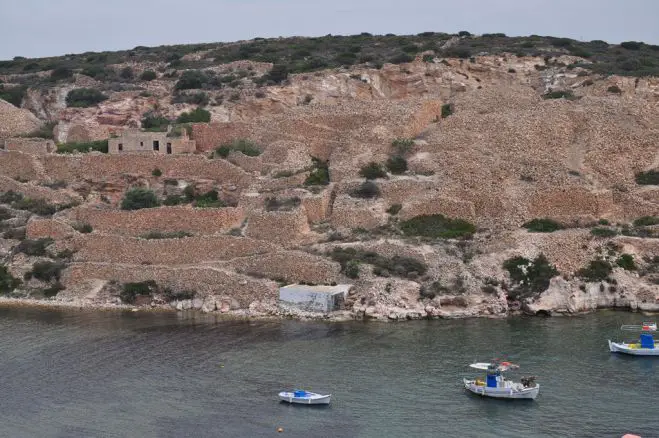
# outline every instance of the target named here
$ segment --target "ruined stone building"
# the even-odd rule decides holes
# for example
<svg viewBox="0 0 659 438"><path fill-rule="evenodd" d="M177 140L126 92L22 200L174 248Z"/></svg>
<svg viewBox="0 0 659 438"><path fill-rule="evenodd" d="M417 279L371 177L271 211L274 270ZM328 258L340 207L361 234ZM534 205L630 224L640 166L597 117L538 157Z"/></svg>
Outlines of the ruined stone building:
<svg viewBox="0 0 659 438"><path fill-rule="evenodd" d="M173 135L172 132L146 132L138 130L129 130L125 131L118 137L110 138L108 144L108 153L113 154L142 153L173 154L180 154L193 153L197 150L195 141L190 139L185 129L178 135Z"/></svg>
<svg viewBox="0 0 659 438"><path fill-rule="evenodd" d="M40 138L10 138L4 141L4 149L8 151L17 151L37 155L43 155L55 152L56 148L54 141Z"/></svg>

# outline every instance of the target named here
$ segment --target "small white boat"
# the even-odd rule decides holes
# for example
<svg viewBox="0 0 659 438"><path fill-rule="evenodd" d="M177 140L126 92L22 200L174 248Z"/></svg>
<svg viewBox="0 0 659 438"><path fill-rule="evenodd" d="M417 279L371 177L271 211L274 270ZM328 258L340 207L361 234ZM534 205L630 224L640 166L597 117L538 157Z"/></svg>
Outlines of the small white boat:
<svg viewBox="0 0 659 438"><path fill-rule="evenodd" d="M654 322L643 322L641 326L629 325L623 325L620 330L629 331L641 331L640 335L639 342L631 343L608 341L610 351L613 352L639 356L659 356L659 348L656 344L651 332L657 332L657 324Z"/></svg>
<svg viewBox="0 0 659 438"><path fill-rule="evenodd" d="M535 377L523 377L519 383L505 378L502 374L505 371L519 368L519 366L508 362L496 362L494 363L476 363L468 365L472 368L486 371L485 381L478 378L472 379L463 378L464 388L475 394L488 397L504 399L528 399L533 400L538 396L540 385L535 382Z"/></svg>
<svg viewBox="0 0 659 438"><path fill-rule="evenodd" d="M325 395L309 392L302 390L296 390L292 392L280 392L278 395L281 401L292 403L314 405L325 405L330 403L331 394Z"/></svg>

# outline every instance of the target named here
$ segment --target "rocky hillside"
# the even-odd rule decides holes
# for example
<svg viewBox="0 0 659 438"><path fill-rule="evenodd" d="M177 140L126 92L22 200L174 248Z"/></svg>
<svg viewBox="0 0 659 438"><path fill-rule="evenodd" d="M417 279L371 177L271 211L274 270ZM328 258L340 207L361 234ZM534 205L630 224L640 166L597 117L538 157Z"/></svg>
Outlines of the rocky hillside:
<svg viewBox="0 0 659 438"><path fill-rule="evenodd" d="M659 158L657 146L659 111L658 47L630 41L619 46L546 37L509 38L498 34L478 36L426 33L407 37L367 35L305 39L258 40L229 44L134 49L128 52L74 55L48 60L17 60L0 63L1 95L22 109L0 102L0 137L30 136L56 138L62 152L80 148L75 143L103 140L128 128L162 129L172 123L189 130L199 153L181 156L35 153L27 149L0 151L0 224L4 233L0 243L0 291L9 295L93 304L122 303L161 305L254 315L283 313L276 305L277 285L296 281L313 284L354 283L343 317L404 318L504 315L520 310L532 313L579 312L607 306L659 311Z"/></svg>

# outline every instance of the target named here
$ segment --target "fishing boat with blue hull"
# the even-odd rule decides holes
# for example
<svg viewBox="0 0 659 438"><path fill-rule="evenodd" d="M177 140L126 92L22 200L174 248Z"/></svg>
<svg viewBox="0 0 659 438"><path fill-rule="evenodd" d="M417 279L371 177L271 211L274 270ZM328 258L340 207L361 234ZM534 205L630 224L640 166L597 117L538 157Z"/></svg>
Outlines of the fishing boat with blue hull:
<svg viewBox="0 0 659 438"><path fill-rule="evenodd" d="M640 332L639 341L630 343L620 342L613 342L608 339L609 348L611 352L619 353L637 356L659 356L659 347L653 337L652 333L657 331L657 326L656 322L643 322L641 326L635 325L623 325L620 330L627 331L635 331Z"/></svg>
<svg viewBox="0 0 659 438"><path fill-rule="evenodd" d="M540 385L535 382L535 377L523 377L519 383L505 378L502 373L506 371L518 369L520 366L504 361L499 362L494 361L490 363L475 363L468 365L472 368L486 371L485 381L478 378L472 379L463 379L464 386L469 391L475 394L487 397L503 399L528 399L533 400L538 396Z"/></svg>
<svg viewBox="0 0 659 438"><path fill-rule="evenodd" d="M282 401L294 404L319 405L328 405L330 402L331 394L326 395L309 392L302 390L295 390L291 392L281 392L278 394L281 401Z"/></svg>

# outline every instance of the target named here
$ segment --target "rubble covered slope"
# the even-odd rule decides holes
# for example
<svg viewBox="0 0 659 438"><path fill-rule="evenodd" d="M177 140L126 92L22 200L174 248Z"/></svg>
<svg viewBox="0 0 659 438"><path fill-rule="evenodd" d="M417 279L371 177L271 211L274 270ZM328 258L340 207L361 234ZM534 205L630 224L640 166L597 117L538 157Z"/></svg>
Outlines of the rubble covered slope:
<svg viewBox="0 0 659 438"><path fill-rule="evenodd" d="M645 75L609 75L602 71L608 48L588 54L569 40L534 41L535 53L474 50L485 41L504 41L504 37L432 34L410 40L417 53L374 66L374 60L317 66L296 74L295 68L254 58L254 42L236 43L245 49L228 57L225 46L203 46L170 60L115 54L117 62L94 74L78 64L39 72L24 71L27 60L0 66L4 91L26 87L18 100L0 106L0 233L0 292L6 296L94 306L130 304L248 315L310 315L277 305L278 289L282 284L354 284L343 308L333 318L415 319L429 317L499 316L519 311L536 314L574 313L612 307L659 311L659 78ZM195 153L108 153L106 139L137 129L168 130L167 139L187 134L195 143ZM73 97L95 101L75 106L70 92L95 89L102 97L87 91ZM651 49L622 46L632 60ZM386 45L366 52L372 57L396 55L382 50ZM299 54L308 63L317 56L309 42L310 55ZM513 43L530 50L525 39Z"/></svg>

